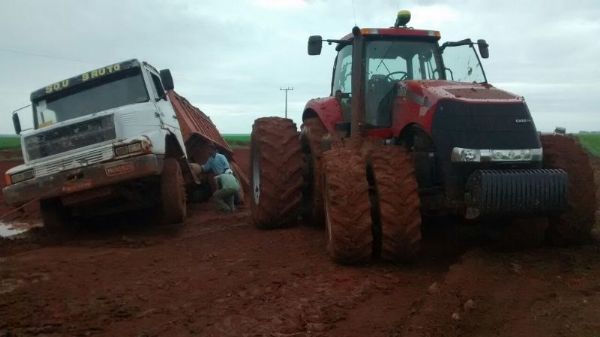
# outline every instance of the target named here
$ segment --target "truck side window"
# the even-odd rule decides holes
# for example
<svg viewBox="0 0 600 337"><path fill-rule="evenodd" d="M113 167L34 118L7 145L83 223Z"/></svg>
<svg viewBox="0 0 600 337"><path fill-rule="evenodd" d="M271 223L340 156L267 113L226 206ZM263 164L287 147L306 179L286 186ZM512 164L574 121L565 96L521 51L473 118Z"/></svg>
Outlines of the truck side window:
<svg viewBox="0 0 600 337"><path fill-rule="evenodd" d="M151 73L152 80L157 94L158 96L159 97L163 99L167 96L165 96L165 91L162 85L158 76L153 73Z"/></svg>

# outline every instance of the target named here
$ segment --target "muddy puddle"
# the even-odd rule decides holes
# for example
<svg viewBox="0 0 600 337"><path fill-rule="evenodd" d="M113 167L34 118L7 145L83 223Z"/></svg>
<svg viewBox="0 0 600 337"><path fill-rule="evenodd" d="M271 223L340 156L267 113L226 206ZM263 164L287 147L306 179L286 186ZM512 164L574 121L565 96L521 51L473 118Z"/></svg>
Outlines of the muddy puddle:
<svg viewBox="0 0 600 337"><path fill-rule="evenodd" d="M15 236L19 234L21 234L27 231L33 227L35 227L30 224L18 222L13 222L9 223L0 221L0 237L5 238L7 238Z"/></svg>

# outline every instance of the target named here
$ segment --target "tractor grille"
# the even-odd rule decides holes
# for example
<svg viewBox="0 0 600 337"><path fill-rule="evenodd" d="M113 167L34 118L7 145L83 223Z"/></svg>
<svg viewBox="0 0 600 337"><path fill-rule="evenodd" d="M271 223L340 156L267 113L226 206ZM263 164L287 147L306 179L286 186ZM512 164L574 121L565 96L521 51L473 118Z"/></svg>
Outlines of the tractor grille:
<svg viewBox="0 0 600 337"><path fill-rule="evenodd" d="M61 153L94 144L112 140L116 138L115 128L112 114L94 119L72 124L42 132L25 138L25 148L27 152L29 160L34 160Z"/></svg>
<svg viewBox="0 0 600 337"><path fill-rule="evenodd" d="M464 187L469 176L477 169L539 168L540 163L521 163L517 164L483 163L456 164L451 162L451 152L454 147L474 149L523 149L540 148L541 144L533 121L525 103L477 103L448 100L443 100L439 102L433 119L432 134L436 149L436 168L441 174L447 197L456 201L464 199Z"/></svg>

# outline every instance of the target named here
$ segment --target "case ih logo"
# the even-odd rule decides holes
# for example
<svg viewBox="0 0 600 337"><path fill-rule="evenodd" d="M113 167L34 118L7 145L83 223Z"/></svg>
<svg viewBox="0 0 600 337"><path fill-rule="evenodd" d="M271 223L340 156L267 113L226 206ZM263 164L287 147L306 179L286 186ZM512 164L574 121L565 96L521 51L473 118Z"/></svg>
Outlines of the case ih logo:
<svg viewBox="0 0 600 337"><path fill-rule="evenodd" d="M515 119L515 123L519 124L526 123L530 123L531 121L531 119Z"/></svg>

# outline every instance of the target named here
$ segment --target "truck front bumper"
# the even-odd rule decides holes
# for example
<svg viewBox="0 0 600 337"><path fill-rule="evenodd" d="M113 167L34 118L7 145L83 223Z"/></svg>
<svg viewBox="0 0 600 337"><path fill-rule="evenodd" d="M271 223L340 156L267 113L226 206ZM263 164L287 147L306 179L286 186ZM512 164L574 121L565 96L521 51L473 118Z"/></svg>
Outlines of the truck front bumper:
<svg viewBox="0 0 600 337"><path fill-rule="evenodd" d="M160 174L163 168L163 155L148 154L140 156L131 157L115 161L101 163L61 172L51 175L36 178L8 186L3 189L4 198L6 203L12 206L17 206L36 199L45 199L66 196L75 193L90 190L123 182Z"/></svg>

